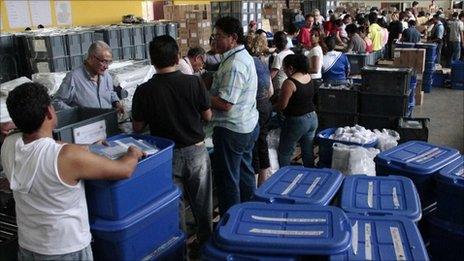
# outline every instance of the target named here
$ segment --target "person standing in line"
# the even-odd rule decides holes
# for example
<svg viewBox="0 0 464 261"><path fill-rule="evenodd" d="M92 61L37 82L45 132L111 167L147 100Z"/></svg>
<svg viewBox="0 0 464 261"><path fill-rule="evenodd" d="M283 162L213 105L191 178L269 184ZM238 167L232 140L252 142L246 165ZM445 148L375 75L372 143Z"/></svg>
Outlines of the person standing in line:
<svg viewBox="0 0 464 261"><path fill-rule="evenodd" d="M349 39L348 44L345 50L345 52L351 52L361 54L366 53L366 42L362 39L358 33L359 32L357 26L353 24L351 24L346 27L346 29Z"/></svg>
<svg viewBox="0 0 464 261"><path fill-rule="evenodd" d="M318 119L315 110L314 100L317 93L317 89L314 85L309 74L309 65L307 57L302 54L292 55L287 56L284 60L283 65L288 78L284 83L282 87L282 93L279 98L279 100L274 106L275 109L284 113L285 119L281 129L280 140L278 148L278 156L279 166L282 167L290 165L292 156L298 142L301 148L304 167L314 167L313 148L313 141L318 124Z"/></svg>
<svg viewBox="0 0 464 261"><path fill-rule="evenodd" d="M373 51L375 54L375 60L376 60L381 57L382 43L382 30L380 26L377 22L378 21L376 12L371 12L368 17L370 25L368 31L368 38L372 41L372 45Z"/></svg>
<svg viewBox="0 0 464 261"><path fill-rule="evenodd" d="M313 28L315 19L313 15L309 14L305 16L305 26L302 27L297 38L299 43L301 47L307 49L307 50L311 49L312 45L311 44L311 29Z"/></svg>
<svg viewBox="0 0 464 261"><path fill-rule="evenodd" d="M274 38L274 44L276 47L277 56L276 54L271 66L271 77L275 92L276 97L278 97L283 82L287 77L283 70L282 63L284 58L288 55L295 53L287 48L287 37L284 31L280 31L275 33Z"/></svg>
<svg viewBox="0 0 464 261"><path fill-rule="evenodd" d="M393 44L395 40L399 40L403 31L403 28L402 23L399 19L399 13L395 12L391 15L392 20L388 27L389 33L387 44L387 52L389 59L393 59L393 54L392 52L393 48Z"/></svg>
<svg viewBox="0 0 464 261"><path fill-rule="evenodd" d="M443 23L440 20L439 15L435 14L434 16L433 14L433 20L432 20L434 25L431 33L431 37L429 38L429 42L436 43L437 45L437 49L436 53L437 57L435 62L439 64L441 63L441 53L443 45L445 30Z"/></svg>
<svg viewBox="0 0 464 261"><path fill-rule="evenodd" d="M169 35L155 37L150 44L150 59L157 72L150 80L137 87L133 97L132 106L133 130L137 133L142 132L148 124L150 135L164 137L174 141L175 145L173 153L173 179L183 190L183 194L190 204L198 229L197 235L198 243L196 250L209 239L212 232L212 185L210 159L204 142L205 136L203 129L203 121L210 121L212 116L209 94L198 76L184 74L176 68L179 61L179 49L175 40ZM184 209L181 208L182 220L185 214Z"/></svg>
<svg viewBox="0 0 464 261"><path fill-rule="evenodd" d="M320 29L312 29L312 42L313 48L309 51L308 55L309 63L309 70L310 76L316 88L319 88L322 84L322 78L323 56L323 51L321 45L321 35L322 33Z"/></svg>
<svg viewBox="0 0 464 261"><path fill-rule="evenodd" d="M405 30L403 31L401 41L404 42L415 43L419 43L421 40L421 36L420 32L416 29L416 21L414 20L410 20L408 23L409 27Z"/></svg>
<svg viewBox="0 0 464 261"><path fill-rule="evenodd" d="M202 70L205 64L206 59L206 55L204 49L200 47L192 47L194 48L190 48L186 56L179 60L178 67L180 71L181 72L188 75L194 75Z"/></svg>
<svg viewBox="0 0 464 261"><path fill-rule="evenodd" d="M449 32L449 44L451 51L451 63L460 59L461 53L461 47L464 47L463 41L464 39L464 22L463 24L464 17L464 13L459 14L456 12L454 13L453 13L451 21L448 22Z"/></svg>
<svg viewBox="0 0 464 261"><path fill-rule="evenodd" d="M215 75L210 92L213 115L212 123L214 127L213 132L214 156L212 162L214 180L218 192L219 212L221 216L232 206L239 203L251 200L256 188L255 174L252 165L252 151L259 134L258 120L259 116L256 106L256 98L258 83L256 69L253 59L246 50L244 45L245 41L241 22L237 19L232 17L222 17L216 23L214 29L214 36L218 53L222 54L222 60L218 70Z"/></svg>

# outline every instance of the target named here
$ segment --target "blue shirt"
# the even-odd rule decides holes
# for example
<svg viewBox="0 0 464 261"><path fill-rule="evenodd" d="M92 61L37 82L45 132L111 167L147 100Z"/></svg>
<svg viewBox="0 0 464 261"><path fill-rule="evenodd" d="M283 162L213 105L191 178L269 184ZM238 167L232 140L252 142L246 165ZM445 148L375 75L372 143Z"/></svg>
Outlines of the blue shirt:
<svg viewBox="0 0 464 261"><path fill-rule="evenodd" d="M431 32L432 38L435 40L439 40L437 39L443 40L444 32L445 29L443 23L440 21L438 21L437 24L435 24L432 30L432 34Z"/></svg>
<svg viewBox="0 0 464 261"><path fill-rule="evenodd" d="M213 125L226 128L234 132L246 134L252 132L256 126L258 121L258 112L256 108L256 98L258 81L255 66L253 59L245 49L244 45L239 45L223 54L220 66L215 74L211 89L211 95L216 96L232 104L231 110L227 111L213 110L213 117L212 121Z"/></svg>
<svg viewBox="0 0 464 261"><path fill-rule="evenodd" d="M258 81L257 93L256 98L258 100L264 99L268 99L271 79L270 76L270 72L268 66L261 61L259 57L253 57L254 62L255 64Z"/></svg>
<svg viewBox="0 0 464 261"><path fill-rule="evenodd" d="M405 29L402 34L402 41L405 42L416 43L420 42L421 38L421 34L420 33L416 28L417 27L410 27L406 29Z"/></svg>
<svg viewBox="0 0 464 261"><path fill-rule="evenodd" d="M329 83L332 81L342 81L346 80L350 67L349 61L346 55L340 52L336 51L331 51L323 56L323 66L322 71L323 81Z"/></svg>
<svg viewBox="0 0 464 261"><path fill-rule="evenodd" d="M112 78L106 70L99 78L99 83L92 81L89 74L85 68L85 66L81 66L71 71L67 74L55 95L53 100L53 104L56 110L60 110L67 109L78 106L79 107L106 108L112 108L113 102L120 101L114 91Z"/></svg>

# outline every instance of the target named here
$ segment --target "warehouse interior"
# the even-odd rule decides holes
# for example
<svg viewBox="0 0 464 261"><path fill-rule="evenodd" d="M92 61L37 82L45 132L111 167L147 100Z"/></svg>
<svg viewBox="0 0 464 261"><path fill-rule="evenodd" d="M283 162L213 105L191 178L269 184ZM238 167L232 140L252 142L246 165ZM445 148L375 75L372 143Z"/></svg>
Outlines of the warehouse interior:
<svg viewBox="0 0 464 261"><path fill-rule="evenodd" d="M0 0L0 260L407 260L464 260L464 223L464 0L423 0L402 2L397 0L121 0L109 1L65 0Z"/></svg>

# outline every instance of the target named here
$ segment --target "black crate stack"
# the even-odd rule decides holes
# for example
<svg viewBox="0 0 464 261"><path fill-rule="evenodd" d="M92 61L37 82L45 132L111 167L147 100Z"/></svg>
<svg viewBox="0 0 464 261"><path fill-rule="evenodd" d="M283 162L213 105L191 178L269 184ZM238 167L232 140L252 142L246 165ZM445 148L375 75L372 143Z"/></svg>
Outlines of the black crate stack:
<svg viewBox="0 0 464 261"><path fill-rule="evenodd" d="M211 21L213 26L217 20L222 17L230 16L235 18L242 22L242 25L244 29L244 33L248 33L247 32L248 25L250 21L254 21L257 23L257 27L261 29L262 19L262 8L263 6L262 1L252 0L246 0L242 1L235 1L221 2L215 1L211 2Z"/></svg>
<svg viewBox="0 0 464 261"><path fill-rule="evenodd" d="M6 82L14 79L19 77L20 73L19 71L20 69L19 60L19 56L17 52L18 49L14 46L14 34L2 34L0 37L0 83Z"/></svg>
<svg viewBox="0 0 464 261"><path fill-rule="evenodd" d="M26 38L27 51L26 58L30 64L31 72L34 73L63 72L68 71L69 67L69 58L66 37L65 33L58 31L59 32L42 33L27 35Z"/></svg>
<svg viewBox="0 0 464 261"><path fill-rule="evenodd" d="M358 101L358 93L357 86L348 89L344 88L345 89L326 88L323 86L319 88L317 96L317 111L319 124L317 128L321 130L329 128L334 128L344 126L352 126L357 123Z"/></svg>
<svg viewBox="0 0 464 261"><path fill-rule="evenodd" d="M361 69L362 79L362 83L359 95L359 119L358 123L363 126L370 129L383 129L381 128L395 129L399 118L408 114L408 99L411 92L410 85L413 72L411 68L403 68L371 67L367 66Z"/></svg>
<svg viewBox="0 0 464 261"><path fill-rule="evenodd" d="M68 65L68 69L71 70L81 66L86 58L87 53L90 46L93 42L94 36L94 31L87 31L83 30L81 31L72 31L68 32L65 36L67 49L67 53L69 56Z"/></svg>

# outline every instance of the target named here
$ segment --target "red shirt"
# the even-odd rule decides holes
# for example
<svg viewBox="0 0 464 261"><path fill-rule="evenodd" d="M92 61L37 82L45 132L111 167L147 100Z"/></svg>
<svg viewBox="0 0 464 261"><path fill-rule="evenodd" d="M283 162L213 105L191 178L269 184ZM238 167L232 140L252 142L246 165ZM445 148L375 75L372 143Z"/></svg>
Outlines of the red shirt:
<svg viewBox="0 0 464 261"><path fill-rule="evenodd" d="M311 33L310 29L306 27L302 27L297 38L299 43L305 48L309 49L312 48L311 37Z"/></svg>

